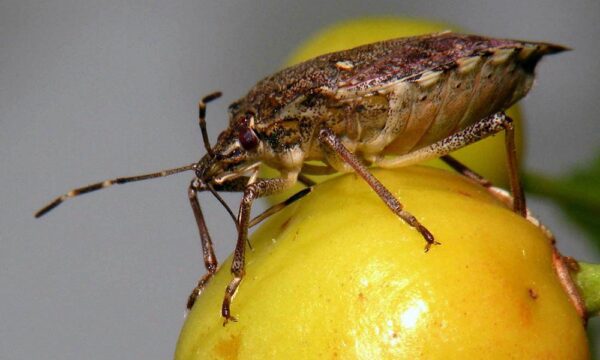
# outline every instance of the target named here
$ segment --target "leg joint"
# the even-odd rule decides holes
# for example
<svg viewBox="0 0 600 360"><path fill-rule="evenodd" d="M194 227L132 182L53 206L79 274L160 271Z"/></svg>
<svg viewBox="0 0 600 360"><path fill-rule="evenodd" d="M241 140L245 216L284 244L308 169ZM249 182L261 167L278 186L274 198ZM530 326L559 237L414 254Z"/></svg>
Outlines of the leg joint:
<svg viewBox="0 0 600 360"><path fill-rule="evenodd" d="M190 199L194 199L192 198L196 197L198 191L203 189L202 188L197 179L193 179L195 180L192 180L188 188L188 198Z"/></svg>
<svg viewBox="0 0 600 360"><path fill-rule="evenodd" d="M497 119L501 122L502 126L506 129L513 128L513 124L514 120L503 112L497 114Z"/></svg>
<svg viewBox="0 0 600 360"><path fill-rule="evenodd" d="M208 273L212 274L216 273L216 272L218 268L218 264L216 262L208 263L208 261L205 265L206 269Z"/></svg>
<svg viewBox="0 0 600 360"><path fill-rule="evenodd" d="M334 134L333 133L330 128L322 128L319 130L318 137L320 141L322 141L326 139L328 137Z"/></svg>

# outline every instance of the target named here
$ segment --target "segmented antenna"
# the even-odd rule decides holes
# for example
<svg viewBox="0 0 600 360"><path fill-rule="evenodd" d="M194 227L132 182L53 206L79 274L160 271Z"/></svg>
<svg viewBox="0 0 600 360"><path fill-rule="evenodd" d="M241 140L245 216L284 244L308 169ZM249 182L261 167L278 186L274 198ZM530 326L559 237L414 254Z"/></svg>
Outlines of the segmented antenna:
<svg viewBox="0 0 600 360"><path fill-rule="evenodd" d="M68 199L84 194L109 187L115 184L123 184L138 181L167 176L178 173L195 169L197 163L192 163L192 164L176 168L163 170L159 172L152 173L128 177L123 177L107 180L71 190L65 194L58 197L47 205L35 213L35 217L38 218L44 215Z"/></svg>
<svg viewBox="0 0 600 360"><path fill-rule="evenodd" d="M206 104L222 96L221 92L218 91L205 96L202 98L198 105L199 111L199 124L202 134L204 145L208 154L213 158L214 154L210 145L206 124Z"/></svg>

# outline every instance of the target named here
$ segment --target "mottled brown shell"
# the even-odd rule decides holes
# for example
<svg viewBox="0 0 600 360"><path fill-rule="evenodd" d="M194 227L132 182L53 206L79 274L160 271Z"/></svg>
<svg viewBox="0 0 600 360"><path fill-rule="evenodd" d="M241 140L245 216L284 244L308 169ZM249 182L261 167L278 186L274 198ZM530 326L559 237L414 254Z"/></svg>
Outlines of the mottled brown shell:
<svg viewBox="0 0 600 360"><path fill-rule="evenodd" d="M320 160L330 164L330 159L315 139L319 130L325 127L331 129L351 152L368 161L386 154L406 154L445 138L487 116L503 110L524 96L531 89L534 69L541 56L565 50L562 46L446 32L421 36L388 40L334 53L323 55L280 71L260 81L243 97L230 106L231 125L222 138L236 136L235 125L240 117L253 116L256 134L262 143L257 152L244 153L245 161L260 161L276 168L297 172L305 160ZM220 140L216 148L230 149L232 145Z"/></svg>
<svg viewBox="0 0 600 360"><path fill-rule="evenodd" d="M414 37L394 39L366 45L347 50L323 55L280 71L260 81L238 103L244 107L251 108L257 112L259 121L268 121L274 118L278 111L301 96L317 92L323 87L335 91L341 88L352 87L358 89L365 89L398 79L417 76L427 70L455 68L457 59L488 53L495 48L522 48L528 45L538 46L543 44L544 50L538 56L529 60L533 67L541 55L564 50L562 46L503 39L497 39L474 35L466 35L447 32Z"/></svg>

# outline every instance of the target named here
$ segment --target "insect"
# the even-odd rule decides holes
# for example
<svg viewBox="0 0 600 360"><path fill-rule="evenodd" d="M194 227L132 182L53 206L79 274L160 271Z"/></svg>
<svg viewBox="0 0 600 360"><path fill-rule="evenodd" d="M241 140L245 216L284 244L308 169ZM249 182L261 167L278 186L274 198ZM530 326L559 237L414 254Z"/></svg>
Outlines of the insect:
<svg viewBox="0 0 600 360"><path fill-rule="evenodd" d="M189 309L219 267L197 195L208 190L227 208L239 231L231 268L233 278L226 289L221 312L226 321L235 319L231 313L231 302L245 274L245 252L248 228L309 192L313 184L305 175L354 171L366 181L394 214L419 232L426 241L425 250L438 243L428 229L399 202L369 171L368 166L394 168L440 157L455 169L489 187L489 183L449 156L451 152L502 130L506 130L506 146L514 211L526 217L525 200L517 172L513 125L503 111L524 96L532 86L536 64L545 55L565 51L565 47L553 44L500 39L446 32L421 36L389 40L324 55L280 71L258 82L246 95L229 106L229 125L219 136L216 144L211 147L206 128L206 104L220 96L218 92L204 97L199 104L199 124L207 153L196 163L155 173L109 180L72 190L54 200L34 215L40 217L69 198L118 184L165 176L185 171L194 171L195 175L188 188L188 197L199 229L206 272L188 299ZM285 190L298 181L304 182L307 188L252 220L249 215L255 199ZM217 194L221 191L243 192L237 218ZM261 163L281 171L277 178L260 178L258 174ZM306 164L308 160L320 161L322 165Z"/></svg>

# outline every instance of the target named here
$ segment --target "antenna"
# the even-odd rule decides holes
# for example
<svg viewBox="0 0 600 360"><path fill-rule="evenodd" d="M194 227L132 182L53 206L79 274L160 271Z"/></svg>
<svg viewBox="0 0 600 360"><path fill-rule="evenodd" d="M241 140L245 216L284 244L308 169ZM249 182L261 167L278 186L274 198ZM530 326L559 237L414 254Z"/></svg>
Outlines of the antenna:
<svg viewBox="0 0 600 360"><path fill-rule="evenodd" d="M191 163L193 164L175 168L163 170L159 172L151 173L128 177L123 177L107 180L71 190L63 195L58 197L47 205L35 213L35 217L39 218L58 206L65 201L70 198L109 187L115 184L121 184L167 176L178 173L195 169L197 163Z"/></svg>

